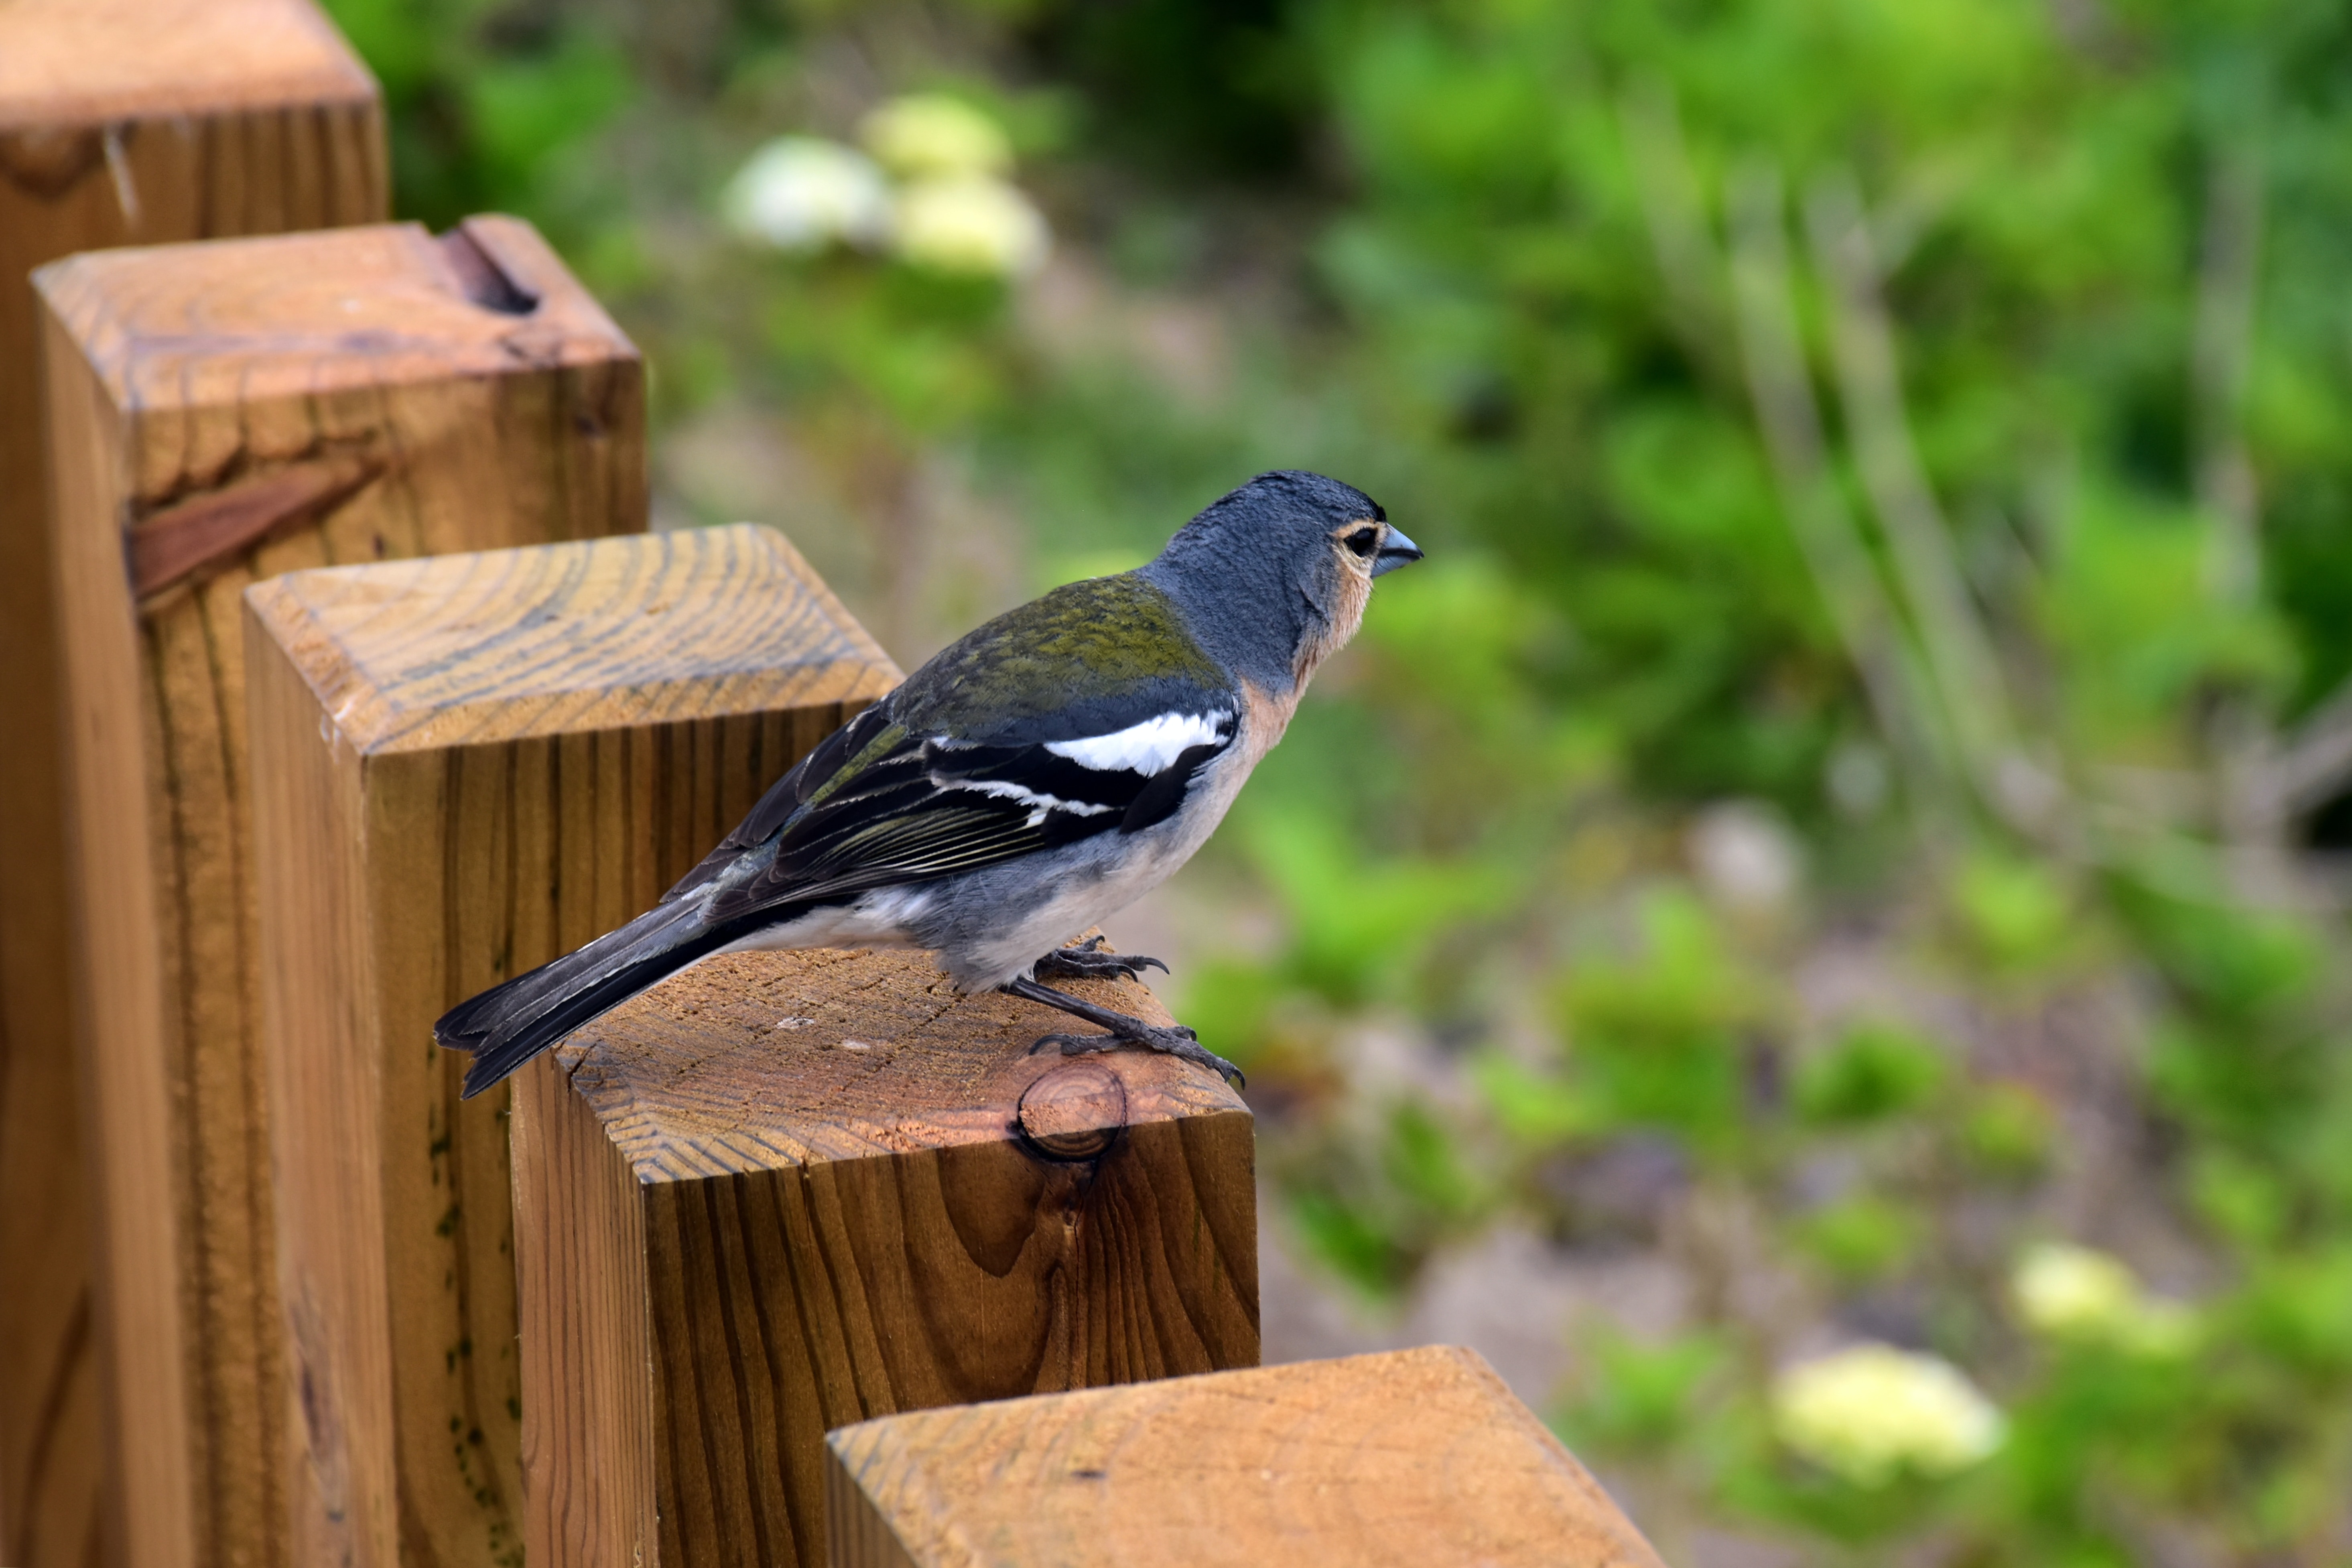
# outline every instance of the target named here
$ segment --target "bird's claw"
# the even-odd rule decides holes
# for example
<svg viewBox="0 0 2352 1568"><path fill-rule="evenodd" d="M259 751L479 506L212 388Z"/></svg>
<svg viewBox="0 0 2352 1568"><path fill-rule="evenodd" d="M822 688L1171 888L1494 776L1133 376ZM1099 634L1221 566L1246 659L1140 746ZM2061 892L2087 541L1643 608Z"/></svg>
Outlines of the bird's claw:
<svg viewBox="0 0 2352 1568"><path fill-rule="evenodd" d="M1073 947L1056 949L1039 959L1033 969L1035 979L1107 979L1123 977L1139 981L1143 968L1151 967L1167 973L1169 968L1161 960L1145 955L1100 952L1103 938L1097 934Z"/></svg>
<svg viewBox="0 0 2352 1568"><path fill-rule="evenodd" d="M1121 1033L1085 1036L1058 1033L1043 1036L1032 1045L1031 1055L1056 1044L1066 1057L1137 1047L1156 1050L1213 1071L1238 1089L1246 1087L1245 1077L1234 1064L1200 1045L1195 1031L1184 1026L1166 1026L1144 1025L1135 1036Z"/></svg>

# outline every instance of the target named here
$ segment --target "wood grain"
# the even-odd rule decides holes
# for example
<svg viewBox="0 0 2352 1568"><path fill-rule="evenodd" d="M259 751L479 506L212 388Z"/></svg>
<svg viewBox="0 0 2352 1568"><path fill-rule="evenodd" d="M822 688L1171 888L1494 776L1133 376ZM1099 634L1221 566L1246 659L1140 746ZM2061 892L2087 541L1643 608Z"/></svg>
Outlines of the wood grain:
<svg viewBox="0 0 2352 1568"><path fill-rule="evenodd" d="M54 263L35 274L44 321L75 927L86 1022L74 1035L91 1115L103 1246L101 1339L116 1366L115 1435L129 1561L163 1565L283 1564L284 1321L276 1294L267 1101L256 1017L257 961L247 752L242 590L256 578L293 568L608 534L643 527L642 379L635 352L525 225L478 218L465 232L543 303L522 317L473 304L443 244L411 225L105 252ZM308 464L356 461L377 476L288 530L271 529L135 602L127 538L147 519Z"/></svg>
<svg viewBox="0 0 2352 1568"><path fill-rule="evenodd" d="M89 126L313 103L368 102L375 98L373 79L324 16L305 0L12 0L0 9L0 130Z"/></svg>
<svg viewBox="0 0 2352 1568"><path fill-rule="evenodd" d="M747 524L584 544L436 557L373 567L293 574L249 595L322 700L344 741L369 754L425 751L850 703L862 707L889 688L874 684L896 668L780 533ZM729 816L697 852L710 847L736 821Z"/></svg>
<svg viewBox="0 0 2352 1568"><path fill-rule="evenodd" d="M297 1562L497 1565L522 1561L520 1377L506 1091L460 1101L463 1058L432 1046L431 1023L446 1006L590 939L650 904L742 816L790 764L899 676L781 534L745 526L289 574L247 589L252 763L257 818L286 826L257 838L263 1016L280 1201L276 1214L300 1420L289 1473Z"/></svg>
<svg viewBox="0 0 2352 1568"><path fill-rule="evenodd" d="M348 454L293 464L249 481L232 484L143 517L125 536L131 593L139 600L237 563L260 544L278 539L341 503L381 474L381 468Z"/></svg>
<svg viewBox="0 0 2352 1568"><path fill-rule="evenodd" d="M102 1471L97 1332L90 1297L93 1241L74 1078L62 792L58 773L56 629L46 528L37 312L26 276L34 268L89 248L380 221L387 201L383 127L375 84L309 0L7 0L0 5L0 666L10 672L0 696L0 1253L12 1266L0 1296L0 1561L23 1568L86 1563L98 1545Z"/></svg>
<svg viewBox="0 0 2352 1568"><path fill-rule="evenodd" d="M715 957L589 1026L527 1073L516 1098L515 1147L530 1552L533 1563L817 1564L824 1561L823 1434L827 1427L895 1411L1255 1363L1258 1347L1253 1128L1247 1110L1219 1079L1167 1058L1129 1051L1076 1059L1029 1050L1057 1016L999 994L960 998L923 954L817 952ZM1165 1017L1139 984L1073 986L1129 1011ZM1044 1135L1024 1133L1024 1104Z"/></svg>
<svg viewBox="0 0 2352 1568"><path fill-rule="evenodd" d="M892 1416L837 1429L827 1438L832 1568L1212 1568L1290 1563L1402 1568L1471 1563L1486 1568L1663 1568L1659 1559L1589 1474L1471 1350L1428 1347Z"/></svg>

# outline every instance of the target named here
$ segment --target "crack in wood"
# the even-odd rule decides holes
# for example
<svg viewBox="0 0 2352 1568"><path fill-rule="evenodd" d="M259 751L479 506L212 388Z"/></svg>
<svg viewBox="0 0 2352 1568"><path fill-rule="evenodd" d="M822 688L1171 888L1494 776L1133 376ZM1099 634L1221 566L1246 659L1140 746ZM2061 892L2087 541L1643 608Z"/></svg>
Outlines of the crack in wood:
<svg viewBox="0 0 2352 1568"><path fill-rule="evenodd" d="M143 602L165 589L216 573L257 547L334 510L387 471L384 464L354 455L330 457L300 462L164 508L131 525L125 533L126 563L133 597Z"/></svg>

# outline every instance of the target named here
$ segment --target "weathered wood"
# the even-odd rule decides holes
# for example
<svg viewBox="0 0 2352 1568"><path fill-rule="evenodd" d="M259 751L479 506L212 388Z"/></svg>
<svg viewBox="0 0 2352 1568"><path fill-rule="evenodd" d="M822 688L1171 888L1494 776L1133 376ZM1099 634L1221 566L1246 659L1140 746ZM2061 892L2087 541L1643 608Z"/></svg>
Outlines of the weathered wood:
<svg viewBox="0 0 2352 1568"><path fill-rule="evenodd" d="M76 925L86 1026L76 1034L90 1111L103 1254L100 1325L112 1360L128 1560L142 1565L285 1563L279 1479L286 1416L262 1065L257 1037L240 592L255 577L294 568L606 534L644 526L641 371L634 350L525 224L478 218L442 241L410 225L96 253L52 264L35 275L42 306ZM175 557L170 584L134 599L142 536L216 493L240 495L319 464L356 466L357 488L292 486ZM488 260L543 302L520 316L475 303L451 252Z"/></svg>
<svg viewBox="0 0 2352 1568"><path fill-rule="evenodd" d="M892 1416L835 1430L826 1442L832 1568L1211 1568L1289 1563L1404 1568L1473 1563L1486 1568L1663 1568L1659 1559L1590 1475L1473 1351L1431 1347Z"/></svg>
<svg viewBox="0 0 2352 1568"><path fill-rule="evenodd" d="M925 955L831 952L717 956L614 1011L519 1074L513 1128L530 1561L535 1564L814 1565L824 1562L823 1434L827 1427L895 1411L1254 1364L1258 1352L1253 1124L1222 1080L1171 1058L1131 1050L1076 1059L1029 1048L1058 1016L1000 994L958 998ZM1146 989L1127 982L1072 985L1110 1005L1164 1019Z"/></svg>
<svg viewBox="0 0 2352 1568"><path fill-rule="evenodd" d="M432 1046L432 1021L450 1005L578 945L649 905L742 816L789 764L898 679L897 670L778 533L747 526L286 574L247 589L253 786L259 837L261 1001L279 1194L280 1281L294 1328L291 1374L306 1417L288 1462L296 1562L506 1565L521 1560L520 1407L506 1089L460 1102L464 1058Z"/></svg>
<svg viewBox="0 0 2352 1568"><path fill-rule="evenodd" d="M69 1038L70 984L51 584L45 525L37 319L28 272L64 255L100 247L377 221L386 215L383 140L375 85L309 0L11 0L0 5L0 668L9 672L0 692L0 1255L10 1266L0 1289L0 1561L23 1568L89 1563L99 1533L101 1454L98 1370L89 1292L94 1249Z"/></svg>

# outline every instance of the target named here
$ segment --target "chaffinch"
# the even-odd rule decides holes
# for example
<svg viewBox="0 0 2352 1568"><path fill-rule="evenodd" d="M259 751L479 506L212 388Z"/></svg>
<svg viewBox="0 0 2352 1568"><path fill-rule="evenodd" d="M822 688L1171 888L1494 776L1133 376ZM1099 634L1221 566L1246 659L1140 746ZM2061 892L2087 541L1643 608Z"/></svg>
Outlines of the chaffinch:
<svg viewBox="0 0 2352 1568"><path fill-rule="evenodd" d="M1255 765L1280 738L1314 669L1359 629L1374 579L1423 555L1372 500L1342 482L1304 471L1264 473L1201 511L1143 568L1062 586L970 632L815 748L654 909L572 953L480 994L436 1022L437 1042L473 1053L463 1092L478 1094L582 1025L704 957L742 950L892 946L929 949L960 991L1000 990L1073 1014L1107 1033L1043 1037L1070 1053L1134 1046L1165 1051L1238 1079L1239 1071L1182 1027L1159 1027L1045 985L1044 979L1134 974L1159 960L1064 944L1164 880L1209 837Z"/></svg>

